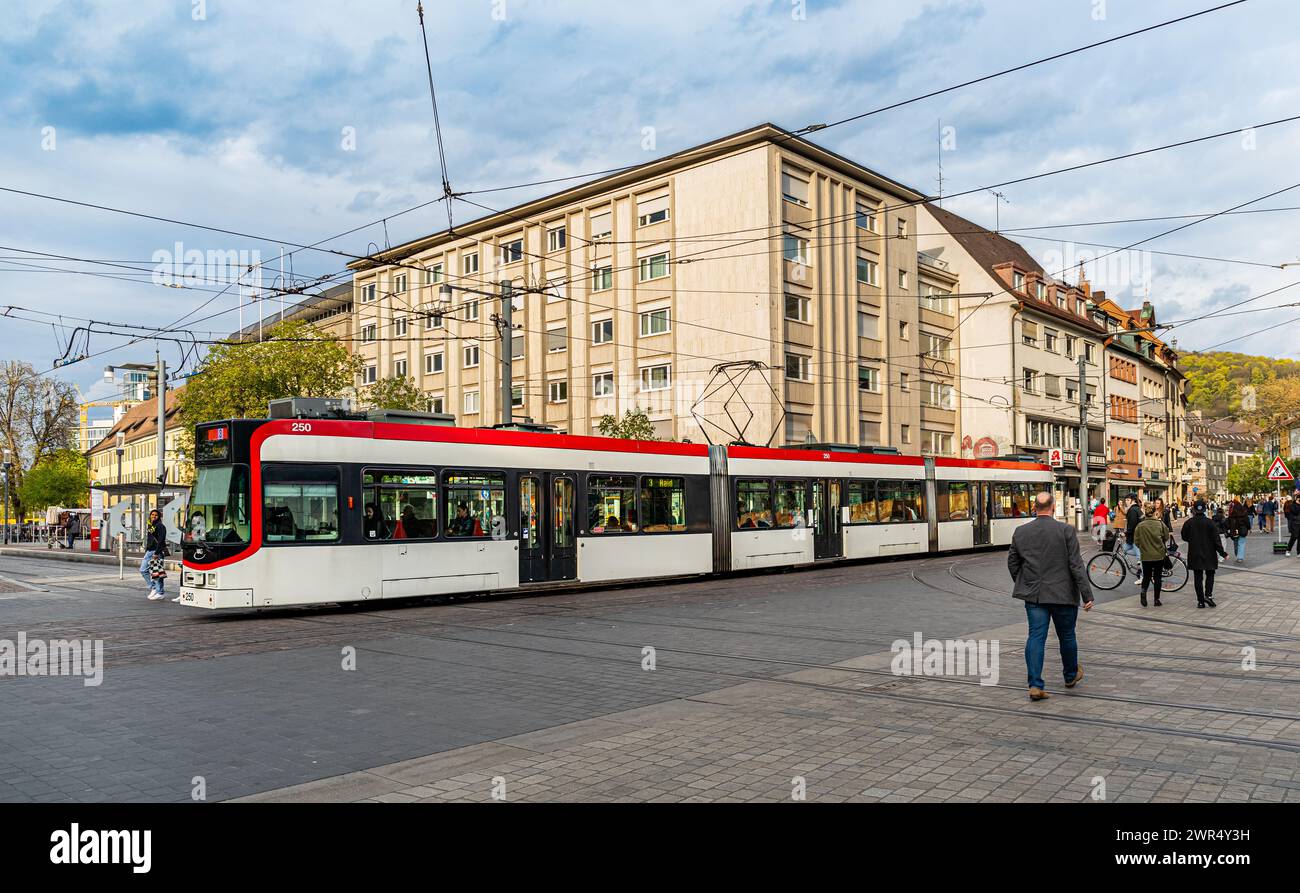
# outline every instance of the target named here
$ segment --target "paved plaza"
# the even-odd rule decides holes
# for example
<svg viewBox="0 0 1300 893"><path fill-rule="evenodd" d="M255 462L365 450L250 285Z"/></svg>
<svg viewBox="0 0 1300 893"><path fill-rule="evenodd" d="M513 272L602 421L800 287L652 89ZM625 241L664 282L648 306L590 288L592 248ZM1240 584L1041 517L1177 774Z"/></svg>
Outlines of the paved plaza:
<svg viewBox="0 0 1300 893"><path fill-rule="evenodd" d="M199 777L209 800L330 801L870 801L1300 801L1300 558L1273 556L1265 536L1251 536L1248 564L1221 570L1215 609L1197 610L1191 582L1159 608L1141 609L1131 582L1108 594L1079 622L1084 683L1066 691L1051 636L1045 673L1052 699L1031 704L1024 695L1024 609L1010 597L1004 550L523 598L215 616L145 599L143 581L110 567L0 554L0 638L90 638L104 641L104 676L98 687L65 677L0 677L0 801L188 801ZM891 642L924 638L997 641L998 684L980 685L977 676L895 676Z"/></svg>

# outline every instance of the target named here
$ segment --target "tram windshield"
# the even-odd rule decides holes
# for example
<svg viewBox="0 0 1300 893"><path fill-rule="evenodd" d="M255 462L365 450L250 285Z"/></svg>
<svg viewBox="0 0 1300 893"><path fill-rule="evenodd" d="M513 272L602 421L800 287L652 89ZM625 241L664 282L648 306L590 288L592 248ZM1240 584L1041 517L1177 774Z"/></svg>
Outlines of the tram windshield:
<svg viewBox="0 0 1300 893"><path fill-rule="evenodd" d="M201 543L247 543L251 535L248 506L248 468L242 465L229 466L202 466L198 468L190 512L183 538L184 542Z"/></svg>

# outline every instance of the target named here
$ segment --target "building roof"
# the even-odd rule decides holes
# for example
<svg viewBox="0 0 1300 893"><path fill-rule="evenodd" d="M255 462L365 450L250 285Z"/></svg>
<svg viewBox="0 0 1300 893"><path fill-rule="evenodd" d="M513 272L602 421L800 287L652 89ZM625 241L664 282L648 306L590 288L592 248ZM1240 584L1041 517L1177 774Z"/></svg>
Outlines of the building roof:
<svg viewBox="0 0 1300 893"><path fill-rule="evenodd" d="M129 444L157 435L157 400L150 399L137 404L129 410L111 427L103 438L87 450L87 455L115 447L116 436L120 432L125 433L125 442ZM183 386L167 390L165 402L165 422L170 423L178 410L178 394Z"/></svg>
<svg viewBox="0 0 1300 893"><path fill-rule="evenodd" d="M325 289L318 294L308 296L284 310L284 321L308 318L308 322L316 314L323 314L336 310L343 309L353 301L353 284L351 280ZM259 327L264 330L280 321L278 311L270 316L254 322L231 334L228 340L242 341L258 335ZM272 297L266 300L277 300Z"/></svg>
<svg viewBox="0 0 1300 893"><path fill-rule="evenodd" d="M1225 419L1205 420L1198 411L1187 414L1186 421L1190 431L1208 443L1224 449L1234 449L1245 452L1254 452L1262 445L1261 430L1251 423Z"/></svg>
<svg viewBox="0 0 1300 893"><path fill-rule="evenodd" d="M900 196L909 201L923 201L927 195L771 123L765 123L638 165L617 169L611 174L457 225L454 231L447 229L403 243L350 263L348 268L358 271L393 263L400 263L411 256L457 240L510 224L533 223L538 215L544 215L552 209L589 199L651 177L663 176L710 159L766 143L786 146L809 158L846 175Z"/></svg>
<svg viewBox="0 0 1300 893"><path fill-rule="evenodd" d="M1054 278L1018 243L927 201L924 206L944 229L995 281L1004 281L997 268L1009 263L1028 273L1037 273L1046 282L1072 291L1075 287ZM1105 331L1092 320L1056 306L1053 302L1012 291L1009 287L1007 292L1021 302L1025 309L1045 314L1097 334Z"/></svg>

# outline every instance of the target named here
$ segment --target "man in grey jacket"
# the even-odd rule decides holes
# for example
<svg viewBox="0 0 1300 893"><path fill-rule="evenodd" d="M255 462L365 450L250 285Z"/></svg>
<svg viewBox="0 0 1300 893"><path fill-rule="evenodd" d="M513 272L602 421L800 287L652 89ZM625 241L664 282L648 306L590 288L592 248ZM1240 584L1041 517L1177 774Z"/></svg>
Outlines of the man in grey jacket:
<svg viewBox="0 0 1300 893"><path fill-rule="evenodd" d="M1008 567L1014 582L1013 597L1024 600L1028 621L1028 633L1025 649L1030 699L1036 701L1048 698L1041 675L1049 622L1055 626L1060 648L1066 687L1072 688L1082 680L1084 674L1078 660L1075 629L1079 602L1087 612L1093 606L1093 594L1082 560L1077 535L1073 527L1054 519L1054 499L1051 493L1041 491L1036 497L1034 509L1037 518L1015 529L1009 551Z"/></svg>

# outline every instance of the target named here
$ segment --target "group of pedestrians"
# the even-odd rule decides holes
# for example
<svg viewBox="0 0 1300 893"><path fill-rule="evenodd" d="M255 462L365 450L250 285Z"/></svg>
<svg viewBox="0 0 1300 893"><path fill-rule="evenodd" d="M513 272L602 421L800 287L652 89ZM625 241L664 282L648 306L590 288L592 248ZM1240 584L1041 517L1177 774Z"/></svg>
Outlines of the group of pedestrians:
<svg viewBox="0 0 1300 893"><path fill-rule="evenodd" d="M1074 688L1085 676L1079 659L1076 626L1080 604L1085 612L1093 607L1094 597L1081 554L1078 536L1073 527L1055 519L1053 494L1044 491L1035 497L1034 520L1015 529L1008 555L1008 569L1014 582L1013 596L1024 601L1028 625L1025 652L1030 700L1039 701L1048 698L1042 674L1049 625L1055 628L1059 644L1065 687ZM1173 512L1160 498L1144 504L1136 493L1128 495L1121 509L1113 512L1101 498L1093 510L1093 533L1101 542L1108 526L1124 533L1123 549L1142 563L1140 603L1146 608L1148 591L1154 592L1154 606L1161 606L1161 583L1165 566L1176 547L1172 528ZM1215 608L1214 581L1220 559L1228 559L1219 522L1210 516L1207 501L1199 499L1189 506L1179 506L1188 515L1179 534L1187 546L1186 563L1193 574L1198 608ZM1300 543L1300 502L1293 498L1286 507L1286 516L1291 525L1293 544ZM1236 525L1246 515L1244 505L1237 501L1225 516ZM1233 543L1240 560L1244 560L1244 545ZM1236 541L1245 544L1245 532Z"/></svg>

